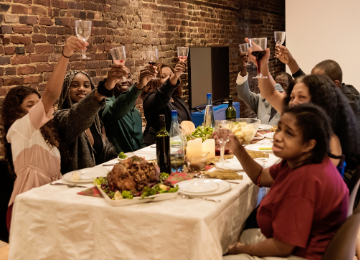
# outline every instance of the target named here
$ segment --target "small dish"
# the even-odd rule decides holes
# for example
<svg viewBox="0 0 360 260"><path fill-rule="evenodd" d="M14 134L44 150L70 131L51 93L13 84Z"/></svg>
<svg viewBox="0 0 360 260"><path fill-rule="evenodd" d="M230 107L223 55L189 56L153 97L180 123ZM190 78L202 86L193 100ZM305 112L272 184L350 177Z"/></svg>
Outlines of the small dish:
<svg viewBox="0 0 360 260"><path fill-rule="evenodd" d="M186 164L189 171L200 171L205 170L205 168L207 156L208 153L202 153L201 155L192 157L186 159Z"/></svg>
<svg viewBox="0 0 360 260"><path fill-rule="evenodd" d="M190 193L205 193L214 191L218 189L219 187L220 186L216 183L210 180L204 179L194 179L188 182L179 183L178 185L181 190Z"/></svg>

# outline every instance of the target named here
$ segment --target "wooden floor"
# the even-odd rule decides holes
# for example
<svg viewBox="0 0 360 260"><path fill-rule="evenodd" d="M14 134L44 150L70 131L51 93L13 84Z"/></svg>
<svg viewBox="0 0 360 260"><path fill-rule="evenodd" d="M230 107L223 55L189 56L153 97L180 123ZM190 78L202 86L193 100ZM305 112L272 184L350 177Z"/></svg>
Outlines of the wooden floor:
<svg viewBox="0 0 360 260"><path fill-rule="evenodd" d="M8 258L9 248L9 244L6 243L2 241L0 241L0 260L7 260Z"/></svg>

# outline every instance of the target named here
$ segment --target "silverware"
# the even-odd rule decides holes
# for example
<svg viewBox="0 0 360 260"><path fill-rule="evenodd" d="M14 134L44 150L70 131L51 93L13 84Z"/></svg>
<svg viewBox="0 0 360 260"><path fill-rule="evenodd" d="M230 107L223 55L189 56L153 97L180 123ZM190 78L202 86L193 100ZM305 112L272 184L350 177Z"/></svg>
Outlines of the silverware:
<svg viewBox="0 0 360 260"><path fill-rule="evenodd" d="M198 198L209 201L216 202L221 202L221 200L213 199L212 199L205 197L192 196L186 195L182 193L178 193L178 195L185 199L193 199Z"/></svg>
<svg viewBox="0 0 360 260"><path fill-rule="evenodd" d="M102 164L102 166L113 166L117 163L113 163L111 164Z"/></svg>
<svg viewBox="0 0 360 260"><path fill-rule="evenodd" d="M78 186L77 184L71 185L72 184L58 183L50 183L50 185L65 185L69 187L70 188L75 188L73 187L82 188L87 188L89 187L83 186Z"/></svg>

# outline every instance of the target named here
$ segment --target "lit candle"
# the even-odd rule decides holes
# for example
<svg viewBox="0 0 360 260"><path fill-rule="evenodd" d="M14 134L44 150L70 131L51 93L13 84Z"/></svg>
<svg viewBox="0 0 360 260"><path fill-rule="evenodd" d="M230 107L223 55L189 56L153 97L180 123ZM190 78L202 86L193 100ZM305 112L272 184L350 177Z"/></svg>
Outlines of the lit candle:
<svg viewBox="0 0 360 260"><path fill-rule="evenodd" d="M207 155L207 159L210 159L215 157L215 140L213 139L209 139L205 140L202 144L202 152L205 153L210 153Z"/></svg>
<svg viewBox="0 0 360 260"><path fill-rule="evenodd" d="M197 156L201 156L202 152L202 140L201 138L197 138L193 140L189 140L187 143L186 152L186 156L187 158L191 158Z"/></svg>

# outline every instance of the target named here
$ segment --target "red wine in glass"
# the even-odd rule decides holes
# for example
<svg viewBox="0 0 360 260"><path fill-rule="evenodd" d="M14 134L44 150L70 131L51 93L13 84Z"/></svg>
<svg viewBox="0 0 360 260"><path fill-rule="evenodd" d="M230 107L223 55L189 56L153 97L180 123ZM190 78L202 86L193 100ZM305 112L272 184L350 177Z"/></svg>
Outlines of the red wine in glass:
<svg viewBox="0 0 360 260"><path fill-rule="evenodd" d="M266 53L266 51L264 50L260 51L254 51L253 50L252 55L256 57L257 65L257 73L260 74L261 68L261 60Z"/></svg>
<svg viewBox="0 0 360 260"><path fill-rule="evenodd" d="M151 65L151 66L155 66L156 64L156 62L151 61L147 63Z"/></svg>
<svg viewBox="0 0 360 260"><path fill-rule="evenodd" d="M187 60L187 56L180 56L178 57L181 62L185 62Z"/></svg>

